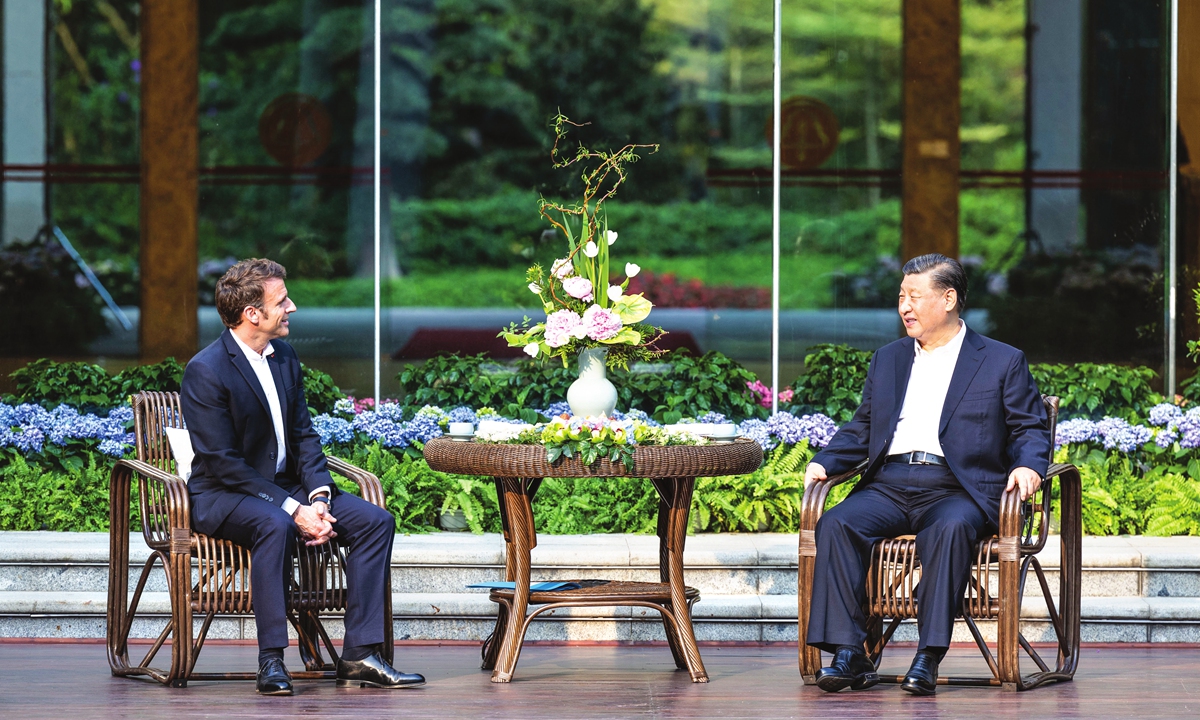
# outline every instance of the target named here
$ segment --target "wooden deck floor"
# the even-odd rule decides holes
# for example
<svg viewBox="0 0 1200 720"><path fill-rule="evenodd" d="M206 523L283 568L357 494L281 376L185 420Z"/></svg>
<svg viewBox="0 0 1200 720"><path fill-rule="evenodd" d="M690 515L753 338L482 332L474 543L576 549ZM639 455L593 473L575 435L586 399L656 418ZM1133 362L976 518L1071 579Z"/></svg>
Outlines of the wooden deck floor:
<svg viewBox="0 0 1200 720"><path fill-rule="evenodd" d="M403 669L423 672L431 682L423 688L401 691L337 690L331 682L297 682L298 695L288 698L260 698L246 682L195 683L183 690L109 676L103 644L4 644L0 644L0 715L7 718L153 718L218 717L226 719L310 716L329 718L502 718L509 720L548 718L973 718L1200 718L1200 648L1085 648L1077 681L1018 694L983 688L942 687L934 698L912 698L894 686L882 685L865 692L829 695L799 682L794 647L701 647L712 681L706 685L692 685L686 674L675 670L666 647L527 646L522 654L515 683L494 686L478 668L478 650L469 646L399 646L396 663ZM245 645L207 646L201 658L205 670L252 668L257 650ZM977 672L981 661L969 649L953 649L944 666ZM903 673L912 650L895 648L885 660L882 670Z"/></svg>

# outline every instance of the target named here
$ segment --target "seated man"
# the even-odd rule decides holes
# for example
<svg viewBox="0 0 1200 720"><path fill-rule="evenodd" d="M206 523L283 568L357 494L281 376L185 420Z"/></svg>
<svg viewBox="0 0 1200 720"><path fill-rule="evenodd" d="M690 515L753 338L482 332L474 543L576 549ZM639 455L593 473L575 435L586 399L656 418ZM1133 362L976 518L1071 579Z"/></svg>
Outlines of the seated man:
<svg viewBox="0 0 1200 720"><path fill-rule="evenodd" d="M960 317L966 298L966 276L960 263L938 253L913 258L904 267L898 307L908 336L880 348L872 358L858 411L806 468L805 484L850 470L863 459L869 461L853 493L823 515L816 527L817 550L807 644L835 655L831 666L818 672L817 685L828 692L868 689L880 680L865 652L865 580L873 546L883 538L915 533L922 574L917 588L919 649L901 687L916 696L935 693L939 664L950 644L954 622L969 579L976 541L997 530L1001 493L1018 486L1023 500L1037 490L1048 467L1051 444L1044 407L1022 352L967 329Z"/></svg>
<svg viewBox="0 0 1200 720"><path fill-rule="evenodd" d="M187 364L182 383L182 408L196 456L188 487L193 527L200 532L237 543L251 550L253 605L259 649L258 693L273 695L292 695L291 677L283 662L283 650L289 645L285 601L295 543L300 536L311 546L335 540L349 547L346 564L347 588L344 647L336 669L338 684L394 688L423 684L423 676L397 672L378 654L389 618L384 612L395 524L391 513L350 494L340 494L332 480L305 402L300 364L292 347L278 339L288 336L288 316L297 309L286 293L284 267L268 259L250 259L237 263L216 283L215 303L227 330Z"/></svg>

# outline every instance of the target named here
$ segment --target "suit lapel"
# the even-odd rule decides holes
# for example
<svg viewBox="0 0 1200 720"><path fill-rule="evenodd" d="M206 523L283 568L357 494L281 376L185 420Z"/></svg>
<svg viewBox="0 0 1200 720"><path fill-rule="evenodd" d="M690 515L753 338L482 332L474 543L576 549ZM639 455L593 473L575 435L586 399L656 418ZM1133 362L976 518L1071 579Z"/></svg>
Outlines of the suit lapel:
<svg viewBox="0 0 1200 720"><path fill-rule="evenodd" d="M939 434L944 431L950 418L980 367L985 356L983 349L984 345L978 334L967 328L943 406L939 427Z"/></svg>
<svg viewBox="0 0 1200 720"><path fill-rule="evenodd" d="M223 342L230 356L231 362L238 370L250 388L258 398L268 418L270 418L270 408L265 393L257 376L250 365L242 350L234 339L230 331L226 329L222 335Z"/></svg>
<svg viewBox="0 0 1200 720"><path fill-rule="evenodd" d="M288 411L288 397L284 390L281 366L282 361L276 352L268 357L268 362L274 382L281 409L281 415L284 420L285 427L287 425Z"/></svg>
<svg viewBox="0 0 1200 720"><path fill-rule="evenodd" d="M915 341L910 338L908 342L901 345L901 356L897 360L895 370L895 384L892 396L893 406L888 413L889 421L888 431L886 435L889 443L897 425L905 396L914 360L915 346Z"/></svg>

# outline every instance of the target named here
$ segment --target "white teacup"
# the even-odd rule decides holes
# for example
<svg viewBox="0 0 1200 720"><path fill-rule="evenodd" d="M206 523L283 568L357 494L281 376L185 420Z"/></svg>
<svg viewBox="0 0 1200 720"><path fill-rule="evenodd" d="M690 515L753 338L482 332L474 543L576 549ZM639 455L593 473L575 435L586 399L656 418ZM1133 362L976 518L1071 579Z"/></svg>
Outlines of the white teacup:
<svg viewBox="0 0 1200 720"><path fill-rule="evenodd" d="M464 436L473 434L474 430L474 426L473 423L467 422L450 422L448 425L448 434L455 436Z"/></svg>

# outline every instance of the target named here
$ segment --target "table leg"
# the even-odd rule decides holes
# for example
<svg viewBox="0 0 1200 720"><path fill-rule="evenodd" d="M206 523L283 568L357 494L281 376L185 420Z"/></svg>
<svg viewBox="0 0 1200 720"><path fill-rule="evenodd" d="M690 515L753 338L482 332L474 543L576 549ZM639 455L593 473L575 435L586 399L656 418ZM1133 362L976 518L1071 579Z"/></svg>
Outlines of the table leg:
<svg viewBox="0 0 1200 720"><path fill-rule="evenodd" d="M657 479L652 482L663 500L660 504L660 512L667 510L666 528L664 533L660 514L660 575L665 577L670 586L671 608L678 634L679 650L682 654L693 682L707 682L708 678L695 639L689 606L686 598L683 574L683 556L690 509L695 483L694 478L680 479Z"/></svg>
<svg viewBox="0 0 1200 720"><path fill-rule="evenodd" d="M502 508L506 543L506 577L515 584L512 606L498 618L497 633L504 623L503 636L492 641L501 640L491 681L496 683L511 682L522 644L530 592L530 578L531 548L536 544L529 484L525 480L513 478L496 478Z"/></svg>
<svg viewBox="0 0 1200 720"><path fill-rule="evenodd" d="M655 486L659 493L659 502L657 522L657 534L659 541L660 583L670 583L668 567L669 524L671 501L668 491L673 494L674 490L674 484L670 479L661 481L664 487ZM679 636L672 617L668 618L664 612L662 619L665 635L674 660L678 669L687 669L687 664L680 645Z"/></svg>

